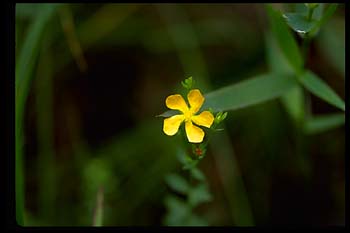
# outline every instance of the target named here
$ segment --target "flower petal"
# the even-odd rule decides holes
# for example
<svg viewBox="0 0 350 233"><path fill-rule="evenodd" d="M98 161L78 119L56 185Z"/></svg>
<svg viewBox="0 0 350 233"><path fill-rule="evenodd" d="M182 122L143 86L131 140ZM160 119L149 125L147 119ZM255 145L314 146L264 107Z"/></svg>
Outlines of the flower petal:
<svg viewBox="0 0 350 233"><path fill-rule="evenodd" d="M206 126L204 127L210 128L214 120L214 117L211 112L207 111L203 111L201 114L194 116L191 118L194 123L201 126Z"/></svg>
<svg viewBox="0 0 350 233"><path fill-rule="evenodd" d="M184 113L188 111L188 107L185 101L181 95L177 94L173 95L171 95L166 98L166 106L171 109L178 110L179 110Z"/></svg>
<svg viewBox="0 0 350 233"><path fill-rule="evenodd" d="M191 121L187 121L185 125L186 134L189 141L189 142L194 143L198 143L202 142L205 134L203 130L200 128L194 125L193 125Z"/></svg>
<svg viewBox="0 0 350 233"><path fill-rule="evenodd" d="M176 134L178 130L180 125L184 119L185 118L184 115L180 114L182 115L175 115L171 117L164 119L163 128L163 132L167 135L172 136Z"/></svg>
<svg viewBox="0 0 350 233"><path fill-rule="evenodd" d="M193 114L194 114L199 111L205 99L201 93L198 89L194 89L189 92L187 97Z"/></svg>

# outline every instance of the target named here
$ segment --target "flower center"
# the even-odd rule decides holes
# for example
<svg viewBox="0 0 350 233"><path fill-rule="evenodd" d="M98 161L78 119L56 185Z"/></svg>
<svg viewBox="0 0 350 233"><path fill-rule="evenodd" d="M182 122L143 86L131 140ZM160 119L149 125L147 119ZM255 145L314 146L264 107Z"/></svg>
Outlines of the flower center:
<svg viewBox="0 0 350 233"><path fill-rule="evenodd" d="M185 122L191 121L191 118L193 114L192 111L188 110L189 111L184 112L185 120Z"/></svg>

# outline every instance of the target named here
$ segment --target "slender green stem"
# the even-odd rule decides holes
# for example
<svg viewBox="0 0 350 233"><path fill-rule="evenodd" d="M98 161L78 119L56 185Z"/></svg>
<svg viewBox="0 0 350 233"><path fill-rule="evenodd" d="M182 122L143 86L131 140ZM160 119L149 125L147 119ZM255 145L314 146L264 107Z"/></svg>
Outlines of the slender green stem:
<svg viewBox="0 0 350 233"><path fill-rule="evenodd" d="M307 20L310 21L311 21L313 13L315 8L310 8L308 14Z"/></svg>

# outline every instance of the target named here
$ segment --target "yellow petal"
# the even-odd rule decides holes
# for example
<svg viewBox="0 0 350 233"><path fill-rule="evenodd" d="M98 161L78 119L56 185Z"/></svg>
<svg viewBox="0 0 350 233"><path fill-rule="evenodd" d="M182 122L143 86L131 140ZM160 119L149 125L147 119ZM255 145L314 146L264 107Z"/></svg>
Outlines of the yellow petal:
<svg viewBox="0 0 350 233"><path fill-rule="evenodd" d="M199 111L205 99L202 95L200 91L198 89L194 89L189 92L187 97L193 114L194 114Z"/></svg>
<svg viewBox="0 0 350 233"><path fill-rule="evenodd" d="M187 121L185 125L186 134L189 141L189 142L194 143L199 143L203 141L204 135L205 134L203 130L200 128L194 125L193 125L191 121Z"/></svg>
<svg viewBox="0 0 350 233"><path fill-rule="evenodd" d="M163 128L163 132L167 135L172 136L176 134L178 130L180 125L184 119L184 115L180 114L182 115L175 115L171 117L164 119Z"/></svg>
<svg viewBox="0 0 350 233"><path fill-rule="evenodd" d="M204 127L210 128L214 120L214 117L211 112L207 111L203 111L201 114L194 116L191 118L194 123L201 126L206 126Z"/></svg>
<svg viewBox="0 0 350 233"><path fill-rule="evenodd" d="M181 95L177 94L173 95L171 95L167 97L166 102L166 106L171 109L176 110L180 110L182 112L186 112L188 111L188 107L185 101Z"/></svg>

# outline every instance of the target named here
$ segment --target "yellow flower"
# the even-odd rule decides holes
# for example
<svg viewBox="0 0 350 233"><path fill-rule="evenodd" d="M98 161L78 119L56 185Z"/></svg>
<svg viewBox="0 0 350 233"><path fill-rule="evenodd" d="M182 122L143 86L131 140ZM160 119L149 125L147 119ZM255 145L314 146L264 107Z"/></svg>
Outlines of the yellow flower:
<svg viewBox="0 0 350 233"><path fill-rule="evenodd" d="M210 128L214 120L213 114L208 111L204 111L198 115L195 115L201 107L205 99L197 88L189 92L187 96L188 101L190 105L189 109L187 104L181 95L177 94L168 96L166 100L166 106L171 109L178 110L182 112L182 114L175 115L168 118L164 119L163 130L166 135L172 136L176 134L182 122L185 122L185 128L187 137L190 143L198 143L202 142L205 134L203 130L195 125L203 126L209 128ZM196 125L192 124L195 123Z"/></svg>

